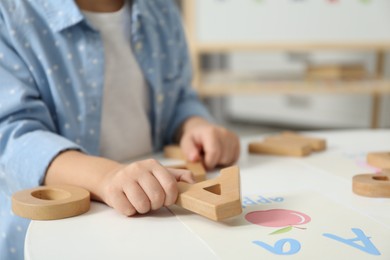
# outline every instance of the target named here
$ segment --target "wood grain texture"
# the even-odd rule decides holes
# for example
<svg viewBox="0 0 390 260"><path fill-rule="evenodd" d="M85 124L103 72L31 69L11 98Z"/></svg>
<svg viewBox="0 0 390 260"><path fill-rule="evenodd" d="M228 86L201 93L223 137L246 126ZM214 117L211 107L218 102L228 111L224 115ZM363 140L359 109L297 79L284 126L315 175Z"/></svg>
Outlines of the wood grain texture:
<svg viewBox="0 0 390 260"><path fill-rule="evenodd" d="M174 159L182 160L186 161L187 159L183 152L182 151L180 147L181 146L175 145L168 145L164 147L164 157Z"/></svg>
<svg viewBox="0 0 390 260"><path fill-rule="evenodd" d="M49 186L43 186L31 189L23 190L12 195L12 209L15 214L24 218L36 220L50 220L66 218L82 214L88 211L90 207L90 193L86 190L78 187L65 185L53 185Z"/></svg>
<svg viewBox="0 0 390 260"><path fill-rule="evenodd" d="M315 151L321 151L325 150L327 146L326 141L326 140L321 138L317 138L301 135L291 131L286 131L282 133L282 137L293 140L303 140L307 142L311 147L312 150Z"/></svg>
<svg viewBox="0 0 390 260"><path fill-rule="evenodd" d="M287 131L280 134L266 137L264 140L257 142L251 142L248 147L249 153L262 154L274 155L289 156L301 157L310 155L314 151L316 152L326 150L326 143L325 139L310 137L302 135L292 132Z"/></svg>
<svg viewBox="0 0 390 260"><path fill-rule="evenodd" d="M191 171L195 180L195 182L198 182L206 180L206 171L203 166L202 163L198 162L199 163L194 163L186 162L185 164L170 166L168 166L168 168L185 169Z"/></svg>
<svg viewBox="0 0 390 260"><path fill-rule="evenodd" d="M204 181L206 178L206 171L202 163L200 162L191 162L187 161L185 156L181 149L178 145L169 145L164 147L164 155L166 158L175 159L186 161L185 164L181 165L173 166L168 166L171 168L175 168L186 169L190 170L193 174L194 178L196 182Z"/></svg>
<svg viewBox="0 0 390 260"><path fill-rule="evenodd" d="M298 142L274 141L256 142L249 144L249 153L260 154L273 155L290 156L299 157L303 157L309 155L311 151L310 145Z"/></svg>
<svg viewBox="0 0 390 260"><path fill-rule="evenodd" d="M385 171L379 174L363 174L357 175L353 177L353 186L352 188L354 193L360 195L368 197L375 197L390 198L390 171Z"/></svg>
<svg viewBox="0 0 390 260"><path fill-rule="evenodd" d="M240 179L239 168L236 166L232 166L221 170L220 175L216 178L191 185L183 182L179 182L179 195L176 204L179 206L213 220L217 221L236 216L242 213L240 190Z"/></svg>

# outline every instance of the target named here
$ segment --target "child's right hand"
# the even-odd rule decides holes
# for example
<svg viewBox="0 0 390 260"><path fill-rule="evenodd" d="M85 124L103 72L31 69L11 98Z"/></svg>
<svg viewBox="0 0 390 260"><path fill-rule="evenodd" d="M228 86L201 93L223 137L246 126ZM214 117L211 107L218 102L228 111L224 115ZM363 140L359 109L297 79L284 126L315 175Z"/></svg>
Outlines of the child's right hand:
<svg viewBox="0 0 390 260"><path fill-rule="evenodd" d="M190 171L181 169L164 168L158 161L149 158L148 160L140 161L119 167L105 176L101 182L100 189L100 198L108 205L125 215L130 216L138 213L143 214L156 209L174 204L177 199L178 193L178 188L177 181L183 181L189 183L195 183Z"/></svg>

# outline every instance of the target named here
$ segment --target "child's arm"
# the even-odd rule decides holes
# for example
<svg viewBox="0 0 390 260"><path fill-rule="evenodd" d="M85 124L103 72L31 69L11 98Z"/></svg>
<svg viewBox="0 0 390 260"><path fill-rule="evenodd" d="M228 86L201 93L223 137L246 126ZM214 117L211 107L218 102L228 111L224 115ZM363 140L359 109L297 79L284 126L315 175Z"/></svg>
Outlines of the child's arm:
<svg viewBox="0 0 390 260"><path fill-rule="evenodd" d="M175 104L175 112L168 125L168 130L165 139L166 143L178 141L190 161L202 160L207 168L211 169L218 165L229 165L235 162L238 158L240 150L239 138L233 133L223 128L211 123L212 119L205 107L200 101L191 86L192 75L190 59L183 30L180 25L181 23L180 15L176 8L172 6L168 9L172 11L169 21L172 21L168 28L175 28L174 34L176 46L181 47L176 50L179 65L180 63L177 82L181 82L180 91L179 95ZM163 3L169 5L173 5L171 0Z"/></svg>
<svg viewBox="0 0 390 260"><path fill-rule="evenodd" d="M194 182L191 174L188 170L172 169L166 168L161 165L155 160L151 159L137 162L127 165L99 157L89 156L77 151L65 151L56 157L48 169L45 180L45 184L63 184L76 185L84 188L90 191L93 199L104 202L125 215L130 216L139 213L145 213L165 206L169 206L175 203L178 195L177 181L184 181L190 183Z"/></svg>
<svg viewBox="0 0 390 260"><path fill-rule="evenodd" d="M2 19L0 14L0 171L5 173L6 182L8 191L6 192L12 193L18 190L34 187L42 184L47 167L56 155L65 150L71 149L76 150L82 148L73 142L55 133L56 129L55 123L46 104L42 101L42 96L33 73L30 69L27 63L16 50L9 27Z"/></svg>

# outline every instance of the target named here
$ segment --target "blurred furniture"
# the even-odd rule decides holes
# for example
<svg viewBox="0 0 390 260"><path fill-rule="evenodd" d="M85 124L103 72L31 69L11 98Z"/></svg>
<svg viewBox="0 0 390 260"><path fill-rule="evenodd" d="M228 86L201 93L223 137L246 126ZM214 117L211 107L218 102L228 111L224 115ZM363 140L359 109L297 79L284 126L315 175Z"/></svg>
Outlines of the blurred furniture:
<svg viewBox="0 0 390 260"><path fill-rule="evenodd" d="M385 79L384 75L385 63L385 54L390 48L390 32L383 24L390 24L390 2L385 0L365 2L361 1L318 1L314 3L295 1L260 1L242 0L220 1L198 0L181 0L183 13L187 31L194 71L194 86L201 96L216 96L246 94L319 94L323 93L366 94L372 95L372 106L371 127L378 128L381 100L381 95L390 93L390 80ZM342 51L369 52L376 55L376 71L370 75L361 64L352 64L348 65L338 64L312 65L308 66L306 76L301 79L271 79L261 80L256 73L239 73L223 69L213 70L204 69L202 65L202 56L228 54L236 52L272 52L296 53L319 51Z"/></svg>

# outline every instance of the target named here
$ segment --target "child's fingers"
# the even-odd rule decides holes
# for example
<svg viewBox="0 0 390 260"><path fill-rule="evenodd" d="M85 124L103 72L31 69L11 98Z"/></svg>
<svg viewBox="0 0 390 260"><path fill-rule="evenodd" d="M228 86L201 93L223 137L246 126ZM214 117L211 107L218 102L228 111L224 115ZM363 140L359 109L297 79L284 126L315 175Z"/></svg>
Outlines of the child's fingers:
<svg viewBox="0 0 390 260"><path fill-rule="evenodd" d="M137 212L126 196L123 192L123 191L118 189L111 192L110 205L112 207L116 210L123 214L127 216L131 216L136 214Z"/></svg>
<svg viewBox="0 0 390 260"><path fill-rule="evenodd" d="M138 182L140 186L143 190L149 199L151 207L152 210L156 210L160 208L164 205L165 202L166 192L164 189L164 184L159 181L154 175L155 174L144 174L140 180Z"/></svg>
<svg viewBox="0 0 390 260"><path fill-rule="evenodd" d="M164 192L164 200L163 205L165 206L169 206L173 204L176 200L178 195L178 191L177 182L175 178L167 169L162 166L158 167L154 167L153 171L152 172L153 176L156 178Z"/></svg>
<svg viewBox="0 0 390 260"><path fill-rule="evenodd" d="M218 137L212 134L205 134L203 137L203 146L205 155L204 159L204 163L207 169L214 169L219 162L222 154L222 151L221 144Z"/></svg>
<svg viewBox="0 0 390 260"><path fill-rule="evenodd" d="M240 142L237 136L237 141L234 149L235 153L234 151L234 158L233 163L237 162L239 160L241 147Z"/></svg>
<svg viewBox="0 0 390 260"><path fill-rule="evenodd" d="M200 150L198 146L196 145L195 141L192 136L184 136L181 141L180 144L181 149L185 155L187 159L188 160L192 162L199 161L201 158L200 154Z"/></svg>
<svg viewBox="0 0 390 260"><path fill-rule="evenodd" d="M239 152L239 149L236 141L232 138L227 138L223 140L221 140L223 144L222 145L222 154L219 162L218 163L218 164L223 165L229 165L236 161L237 153L237 149Z"/></svg>
<svg viewBox="0 0 390 260"><path fill-rule="evenodd" d="M127 183L123 188L127 198L130 203L131 203L138 213L142 214L146 213L151 210L151 205L150 201L148 197L144 191L137 182L130 182L132 183Z"/></svg>

